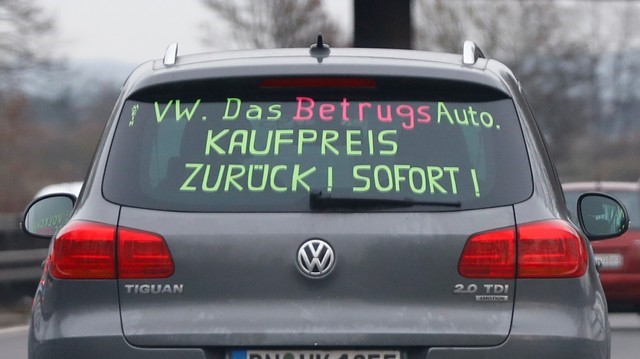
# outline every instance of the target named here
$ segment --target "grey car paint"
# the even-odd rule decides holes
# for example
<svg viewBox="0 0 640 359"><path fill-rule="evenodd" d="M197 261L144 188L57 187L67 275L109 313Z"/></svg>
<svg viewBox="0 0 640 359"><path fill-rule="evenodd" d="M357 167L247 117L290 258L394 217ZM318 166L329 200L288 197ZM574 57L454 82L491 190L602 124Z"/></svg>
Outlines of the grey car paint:
<svg viewBox="0 0 640 359"><path fill-rule="evenodd" d="M469 235L489 229L513 225L513 211L511 207L455 213L365 213L245 214L180 214L123 208L120 225L153 230L166 237L178 268L172 277L152 283L184 283L184 293L180 295L132 295L123 290L122 285L141 281L126 281L119 285L124 334L131 343L145 346L157 344L196 346L273 346L286 344L293 346L320 346L467 345L495 345L505 340L510 328L513 301L497 302L476 302L475 294L454 294L455 284L484 286L493 283L513 287L514 280L473 280L461 278L457 272L458 258ZM298 247L308 238L322 238L334 248L337 258L335 271L322 280L310 280L298 271L295 262Z"/></svg>
<svg viewBox="0 0 640 359"><path fill-rule="evenodd" d="M224 358L229 347L250 347L405 348L406 358L608 358L610 339L606 305L591 254L588 273L577 279L538 280L528 279L490 281L461 278L455 266L467 236L480 231L549 218L569 218L561 197L560 187L531 114L515 80L504 66L493 60L479 59L475 66L461 66L461 56L398 51L336 50L320 64L303 49L221 55L180 57L176 67L166 69L160 61L149 62L138 68L126 83L104 135L73 217L152 230L165 236L176 263L176 272L171 278L143 282L149 284L184 284L183 294L135 295L126 293L125 286L139 281L96 280L92 281L59 280L45 275L34 302L34 314L30 330L30 358L85 357ZM109 148L124 99L132 92L149 85L181 79L220 76L274 74L384 74L408 76L450 78L486 84L511 94L518 110L531 165L534 192L528 200L512 206L454 213L252 214L186 214L120 207L103 199L101 185ZM304 240L319 237L333 245L337 256L337 269L324 280L311 280L301 275L295 267L295 251ZM477 302L468 295L453 293L456 285L508 284L510 291L507 302Z"/></svg>

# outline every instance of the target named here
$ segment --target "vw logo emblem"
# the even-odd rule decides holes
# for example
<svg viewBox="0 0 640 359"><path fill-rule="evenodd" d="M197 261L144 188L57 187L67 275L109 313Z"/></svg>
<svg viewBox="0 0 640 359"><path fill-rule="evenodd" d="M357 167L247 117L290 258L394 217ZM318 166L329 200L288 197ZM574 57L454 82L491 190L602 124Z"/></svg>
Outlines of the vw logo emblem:
<svg viewBox="0 0 640 359"><path fill-rule="evenodd" d="M301 272L306 275L313 278L320 278L330 273L334 267L335 263L335 257L332 247L326 242L319 239L310 239L303 244L299 249L297 255L297 263Z"/></svg>

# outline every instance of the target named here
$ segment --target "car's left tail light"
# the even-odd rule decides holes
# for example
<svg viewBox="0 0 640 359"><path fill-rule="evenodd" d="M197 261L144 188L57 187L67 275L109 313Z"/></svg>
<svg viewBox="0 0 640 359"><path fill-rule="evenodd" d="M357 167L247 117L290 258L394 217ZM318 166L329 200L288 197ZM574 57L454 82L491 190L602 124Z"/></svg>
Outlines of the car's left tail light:
<svg viewBox="0 0 640 359"><path fill-rule="evenodd" d="M116 254L115 237L116 227L98 223L82 221L72 221L63 227L59 232L55 240L53 249L49 263L50 274L61 279L116 279Z"/></svg>
<svg viewBox="0 0 640 359"><path fill-rule="evenodd" d="M128 279L145 278L163 278L171 276L175 270L171 255L164 239L158 234L127 228L116 228L115 226L86 221L72 221L62 228L55 239L54 247L48 262L50 274L59 279L109 279L124 278Z"/></svg>

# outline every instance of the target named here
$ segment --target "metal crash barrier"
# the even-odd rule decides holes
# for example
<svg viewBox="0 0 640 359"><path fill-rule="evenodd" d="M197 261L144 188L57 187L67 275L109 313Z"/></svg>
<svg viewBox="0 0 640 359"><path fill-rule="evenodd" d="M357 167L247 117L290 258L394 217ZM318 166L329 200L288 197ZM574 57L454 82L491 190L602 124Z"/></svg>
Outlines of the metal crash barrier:
<svg viewBox="0 0 640 359"><path fill-rule="evenodd" d="M21 213L4 213L0 215L0 284L22 283L27 284L31 282L37 283L42 273L42 263L47 254L49 241L35 238L29 236L22 231L19 226Z"/></svg>

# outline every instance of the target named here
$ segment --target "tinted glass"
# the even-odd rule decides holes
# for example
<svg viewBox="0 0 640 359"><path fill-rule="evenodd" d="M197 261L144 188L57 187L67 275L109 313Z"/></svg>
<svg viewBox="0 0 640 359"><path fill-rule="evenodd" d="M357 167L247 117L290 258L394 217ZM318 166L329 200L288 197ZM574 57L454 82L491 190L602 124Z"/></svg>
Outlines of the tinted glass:
<svg viewBox="0 0 640 359"><path fill-rule="evenodd" d="M503 94L467 84L378 78L374 79L310 79L305 80L241 79L214 82L181 84L153 89L132 96L124 105L109 156L104 185L105 198L127 206L184 211L310 211L309 194L319 191L334 197L459 202L461 207L439 207L383 208L387 210L433 211L490 207L510 204L527 199L532 190L529 163L513 102Z"/></svg>

